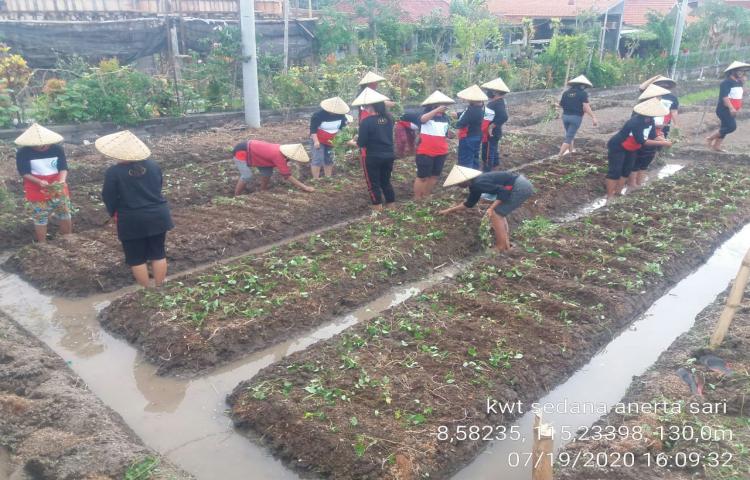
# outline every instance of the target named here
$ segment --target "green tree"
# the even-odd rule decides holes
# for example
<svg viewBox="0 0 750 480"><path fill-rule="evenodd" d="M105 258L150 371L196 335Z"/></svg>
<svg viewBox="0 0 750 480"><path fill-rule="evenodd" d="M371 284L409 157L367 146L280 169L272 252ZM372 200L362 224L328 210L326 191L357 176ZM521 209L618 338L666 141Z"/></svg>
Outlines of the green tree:
<svg viewBox="0 0 750 480"><path fill-rule="evenodd" d="M354 29L351 16L347 14L330 7L324 9L320 20L316 27L316 35L318 52L323 55L328 55L349 47L353 43L356 38L356 32Z"/></svg>
<svg viewBox="0 0 750 480"><path fill-rule="evenodd" d="M476 66L475 55L486 47L490 42L498 46L502 41L499 26L494 17L486 17L479 19L475 19L458 15L453 16L453 28L456 44L462 57L461 61L465 70L465 79L467 83L473 82L474 71Z"/></svg>

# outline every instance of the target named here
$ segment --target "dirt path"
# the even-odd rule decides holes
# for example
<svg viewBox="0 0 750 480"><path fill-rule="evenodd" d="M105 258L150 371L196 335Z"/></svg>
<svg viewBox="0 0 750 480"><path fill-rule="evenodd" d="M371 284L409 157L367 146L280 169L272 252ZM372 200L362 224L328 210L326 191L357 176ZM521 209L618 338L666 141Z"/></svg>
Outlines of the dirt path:
<svg viewBox="0 0 750 480"><path fill-rule="evenodd" d="M90 392L82 381L67 367L62 359L0 312L0 478L4 469L7 477L15 480L38 479L73 480L90 480L121 479L128 471L131 476L139 471L152 473L150 477L127 477L172 480L193 478L160 459L158 454L145 447L120 418Z"/></svg>

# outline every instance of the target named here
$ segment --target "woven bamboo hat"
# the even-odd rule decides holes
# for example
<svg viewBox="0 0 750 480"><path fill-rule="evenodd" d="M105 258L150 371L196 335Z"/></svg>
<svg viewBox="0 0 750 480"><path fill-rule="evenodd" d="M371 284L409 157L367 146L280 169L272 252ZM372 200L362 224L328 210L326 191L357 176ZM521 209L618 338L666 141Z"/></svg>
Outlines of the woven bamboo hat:
<svg viewBox="0 0 750 480"><path fill-rule="evenodd" d="M648 117L659 117L668 115L670 113L668 109L664 106L658 98L652 98L636 105L632 110L636 113Z"/></svg>
<svg viewBox="0 0 750 480"><path fill-rule="evenodd" d="M361 106L370 105L387 101L390 99L388 97L368 87L362 91L359 95L352 103L353 106Z"/></svg>
<svg viewBox="0 0 750 480"><path fill-rule="evenodd" d="M386 80L385 78L371 71L369 71L360 81L357 85L368 85L372 83L377 83Z"/></svg>
<svg viewBox="0 0 750 480"><path fill-rule="evenodd" d="M13 141L19 146L26 146L33 147L56 144L63 141L63 137L60 135L36 123L34 123Z"/></svg>
<svg viewBox="0 0 750 480"><path fill-rule="evenodd" d="M280 145L280 150L283 155L287 158L301 163L307 163L310 161L307 153L302 144L287 144L283 145Z"/></svg>
<svg viewBox="0 0 750 480"><path fill-rule="evenodd" d="M645 90L638 98L639 101L642 101L657 97L661 97L662 96L670 93L670 91L664 88L653 84L648 86Z"/></svg>
<svg viewBox="0 0 750 480"><path fill-rule="evenodd" d="M128 130L124 130L116 133L100 137L95 142L95 146L98 151L104 155L122 161L138 161L147 159L151 154L150 149L136 136Z"/></svg>
<svg viewBox="0 0 750 480"><path fill-rule="evenodd" d="M457 96L462 99L468 101L472 101L483 102L488 100L487 96L478 85L475 84L457 93Z"/></svg>
<svg viewBox="0 0 750 480"><path fill-rule="evenodd" d="M480 86L485 89L508 93L511 92L509 88L502 79L499 77L491 81L485 83Z"/></svg>
<svg viewBox="0 0 750 480"><path fill-rule="evenodd" d="M324 100L320 103L320 107L327 112L335 114L347 114L350 110L349 106L339 97L333 97Z"/></svg>
<svg viewBox="0 0 750 480"><path fill-rule="evenodd" d="M639 85L639 89L641 92L645 91L648 87L650 85L658 78L662 76L660 75L656 75L652 77L644 81L644 82Z"/></svg>
<svg viewBox="0 0 750 480"><path fill-rule="evenodd" d="M436 90L421 103L422 106L429 105L452 104L456 102L449 97L438 90Z"/></svg>
<svg viewBox="0 0 750 480"><path fill-rule="evenodd" d="M656 85L657 83L666 84L664 88L671 89L675 87L676 87L677 83L674 79L664 76L660 75L652 81L652 84Z"/></svg>
<svg viewBox="0 0 750 480"><path fill-rule="evenodd" d="M451 186L463 183L471 180L477 177L483 173L481 171L457 165L455 165L451 170L443 185L445 187Z"/></svg>
<svg viewBox="0 0 750 480"><path fill-rule="evenodd" d="M574 84L584 85L589 87L593 87L593 85L584 75L580 75L568 81L568 85L576 85Z"/></svg>
<svg viewBox="0 0 750 480"><path fill-rule="evenodd" d="M733 70L742 69L750 69L750 64L745 63L737 61L733 61L724 71L724 73L728 73Z"/></svg>

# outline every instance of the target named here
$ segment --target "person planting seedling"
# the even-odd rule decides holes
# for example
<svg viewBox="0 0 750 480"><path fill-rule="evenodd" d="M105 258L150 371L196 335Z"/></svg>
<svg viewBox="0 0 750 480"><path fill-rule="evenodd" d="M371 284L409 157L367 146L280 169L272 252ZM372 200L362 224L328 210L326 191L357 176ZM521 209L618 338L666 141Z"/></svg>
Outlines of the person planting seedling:
<svg viewBox="0 0 750 480"><path fill-rule="evenodd" d="M637 151L636 157L632 171L627 180L628 187L628 191L637 189L645 183L648 169L661 147L650 145L645 145ZM661 101L665 108L669 109L673 102L669 97L671 94L669 90L653 83L642 92L638 99L640 103L655 98ZM654 117L654 121L655 139L665 138L669 131L669 126L663 131L662 125L669 124L668 115L663 117ZM655 77L654 81L661 77Z"/></svg>
<svg viewBox="0 0 750 480"><path fill-rule="evenodd" d="M452 169L444 183L444 187L457 186L470 189L466 201L438 213L442 215L470 211L478 202L482 194L494 195L496 199L490 206L487 211L495 236L495 250L501 252L509 250L511 246L507 219L508 215L518 208L530 197L534 194L534 188L530 181L523 175L502 171L483 172L457 165Z"/></svg>
<svg viewBox="0 0 750 480"><path fill-rule="evenodd" d="M235 188L235 195L241 194L252 177L252 171L249 167L257 167L261 178L260 191L268 190L273 170L276 169L284 180L292 184L300 190L307 192L314 192L314 188L306 185L292 176L288 161L292 160L302 163L308 163L310 158L301 144L291 144L281 145L255 140L250 140L237 144L233 150L233 157L240 174L240 178Z"/></svg>

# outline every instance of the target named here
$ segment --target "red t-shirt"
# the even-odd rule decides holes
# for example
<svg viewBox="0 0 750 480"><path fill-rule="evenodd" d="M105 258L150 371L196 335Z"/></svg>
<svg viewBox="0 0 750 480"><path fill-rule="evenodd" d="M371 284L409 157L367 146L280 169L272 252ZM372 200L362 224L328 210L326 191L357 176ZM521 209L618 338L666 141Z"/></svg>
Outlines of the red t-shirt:
<svg viewBox="0 0 750 480"><path fill-rule="evenodd" d="M248 142L247 151L239 151L235 153L235 158L246 161L249 166L254 167L275 167L281 176L288 177L292 174L287 162L287 158L280 152L280 145L256 140L252 140Z"/></svg>

